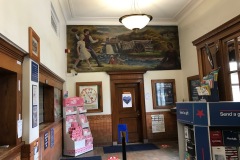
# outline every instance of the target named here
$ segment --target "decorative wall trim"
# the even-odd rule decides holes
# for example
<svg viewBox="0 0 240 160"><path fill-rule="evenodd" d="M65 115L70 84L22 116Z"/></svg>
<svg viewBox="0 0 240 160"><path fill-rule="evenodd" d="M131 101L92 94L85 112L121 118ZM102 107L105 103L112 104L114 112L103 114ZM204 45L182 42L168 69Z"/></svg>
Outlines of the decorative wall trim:
<svg viewBox="0 0 240 160"><path fill-rule="evenodd" d="M11 57L21 62L23 62L24 58L27 54L27 52L22 49L6 37L0 33L0 52L2 52Z"/></svg>

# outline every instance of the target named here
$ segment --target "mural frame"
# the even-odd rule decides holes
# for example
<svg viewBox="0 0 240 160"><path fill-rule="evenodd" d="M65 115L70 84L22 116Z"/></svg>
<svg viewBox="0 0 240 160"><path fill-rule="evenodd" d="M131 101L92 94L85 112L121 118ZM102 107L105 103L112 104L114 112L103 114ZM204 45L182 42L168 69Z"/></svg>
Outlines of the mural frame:
<svg viewBox="0 0 240 160"><path fill-rule="evenodd" d="M71 51L67 55L67 72L72 73L74 69L77 72L108 72L137 71L160 70L180 70L181 68L180 51L178 33L178 27L174 25L172 26L147 26L137 32L130 31L123 26L99 25L67 25L67 48ZM81 48L88 48L84 50Z"/></svg>
<svg viewBox="0 0 240 160"><path fill-rule="evenodd" d="M76 82L76 96L85 98L84 99L84 106L87 110L88 113L92 113L103 112L103 108L102 91L102 82L98 81L100 82ZM87 97L85 95L86 93Z"/></svg>

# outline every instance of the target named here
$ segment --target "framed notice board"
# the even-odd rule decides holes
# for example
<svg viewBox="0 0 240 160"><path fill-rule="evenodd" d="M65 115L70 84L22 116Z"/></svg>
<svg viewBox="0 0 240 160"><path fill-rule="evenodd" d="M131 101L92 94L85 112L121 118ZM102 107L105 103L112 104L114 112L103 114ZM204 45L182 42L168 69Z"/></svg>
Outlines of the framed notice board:
<svg viewBox="0 0 240 160"><path fill-rule="evenodd" d="M199 75L197 75L193 76L187 77L188 89L189 97L189 101L199 101L199 98L196 87L200 86L200 82L201 84L200 80Z"/></svg>

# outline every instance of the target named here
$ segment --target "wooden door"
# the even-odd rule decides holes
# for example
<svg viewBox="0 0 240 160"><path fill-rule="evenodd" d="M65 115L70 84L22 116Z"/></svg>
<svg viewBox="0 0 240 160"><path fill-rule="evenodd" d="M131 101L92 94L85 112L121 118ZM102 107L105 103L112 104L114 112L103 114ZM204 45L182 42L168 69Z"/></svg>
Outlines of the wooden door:
<svg viewBox="0 0 240 160"><path fill-rule="evenodd" d="M117 142L118 140L118 124L126 124L128 129L128 142L130 143L139 142L143 142L146 137L146 128L145 107L144 102L143 79L142 74L135 74L127 74L119 76L114 74L115 75L111 75L111 91L112 113L112 118L113 138L113 142ZM129 102L130 98L132 100ZM128 102L127 104L125 103Z"/></svg>
<svg viewBox="0 0 240 160"><path fill-rule="evenodd" d="M116 100L117 100L115 108L117 111L117 115L119 124L126 124L128 129L128 136L129 142L138 142L142 140L142 125L140 113L141 113L141 109L139 99L140 99L139 90L139 84L135 83L130 83L126 84L124 83L120 83L115 85L115 92ZM130 96L131 98L133 100L130 100ZM126 102L123 101L125 100Z"/></svg>

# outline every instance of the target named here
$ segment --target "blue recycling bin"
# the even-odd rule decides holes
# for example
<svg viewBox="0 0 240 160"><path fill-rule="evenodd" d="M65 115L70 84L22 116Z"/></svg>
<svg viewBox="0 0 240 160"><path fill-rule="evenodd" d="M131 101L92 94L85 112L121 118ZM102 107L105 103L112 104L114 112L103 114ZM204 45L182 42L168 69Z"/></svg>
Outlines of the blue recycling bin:
<svg viewBox="0 0 240 160"><path fill-rule="evenodd" d="M125 124L118 124L118 142L121 143L122 143L122 141L121 132L125 132L126 134L125 140L127 144L128 140L128 132L127 125Z"/></svg>

